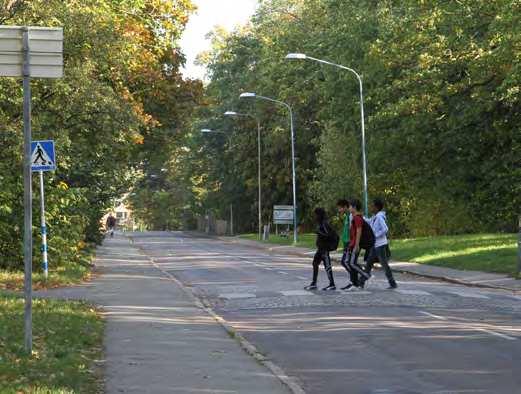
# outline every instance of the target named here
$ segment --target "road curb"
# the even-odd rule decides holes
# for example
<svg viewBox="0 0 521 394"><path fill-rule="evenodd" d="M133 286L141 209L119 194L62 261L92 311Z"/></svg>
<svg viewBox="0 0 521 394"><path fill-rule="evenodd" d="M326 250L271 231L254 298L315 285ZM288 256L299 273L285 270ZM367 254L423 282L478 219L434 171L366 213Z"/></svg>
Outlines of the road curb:
<svg viewBox="0 0 521 394"><path fill-rule="evenodd" d="M412 275L418 277L439 280L446 282L465 286L469 287L501 290L510 291L516 294L521 293L521 290L514 289L502 286L479 283L475 283L449 277L415 272L415 271L402 268L397 268L390 266L393 272ZM239 239L231 240L224 237L214 236L208 236L211 238L224 242L232 244L240 244L258 249L274 252L276 247L268 246L255 241L245 240L247 243ZM301 252L288 250L278 251L283 254L301 257L310 257L310 255ZM339 260L335 258L331 258L332 262L339 264Z"/></svg>
<svg viewBox="0 0 521 394"><path fill-rule="evenodd" d="M521 291L506 287L494 285L490 285L459 280L454 278L436 275L431 275L423 273L419 273L412 271L404 269L391 267L392 271L400 273L413 275L419 277L431 279L435 279L443 281L450 283L461 285L469 287L480 288L501 290L510 291L514 293L518 293Z"/></svg>
<svg viewBox="0 0 521 394"><path fill-rule="evenodd" d="M272 361L268 359L250 342L245 338L222 317L214 311L209 302L195 295L194 291L186 286L178 279L173 275L160 267L152 257L148 256L143 248L135 243L132 237L128 236L133 245L137 247L150 262L150 263L170 280L180 287L183 291L195 305L198 308L210 315L214 320L220 324L230 337L234 338L245 352L266 368L284 385L294 394L307 394L298 382L297 378L289 376L284 370Z"/></svg>

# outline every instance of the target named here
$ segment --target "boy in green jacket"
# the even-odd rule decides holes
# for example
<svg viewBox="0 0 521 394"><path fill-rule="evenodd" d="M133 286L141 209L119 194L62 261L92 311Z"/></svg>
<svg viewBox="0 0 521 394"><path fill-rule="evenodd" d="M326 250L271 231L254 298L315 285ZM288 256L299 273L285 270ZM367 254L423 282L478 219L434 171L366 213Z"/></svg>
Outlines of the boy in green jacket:
<svg viewBox="0 0 521 394"><path fill-rule="evenodd" d="M345 199L341 199L337 201L337 207L339 214L343 220L343 227L341 239L343 244L343 255L341 261L341 265L345 268L347 272L351 275L351 270L347 262L349 247L350 235L351 215L349 211L349 207L350 203Z"/></svg>

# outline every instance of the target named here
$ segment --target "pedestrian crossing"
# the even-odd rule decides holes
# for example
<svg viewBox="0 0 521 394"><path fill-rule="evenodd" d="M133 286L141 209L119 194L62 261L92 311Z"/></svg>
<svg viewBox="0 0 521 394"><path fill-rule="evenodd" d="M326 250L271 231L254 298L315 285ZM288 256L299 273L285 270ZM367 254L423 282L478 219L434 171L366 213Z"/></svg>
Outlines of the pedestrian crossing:
<svg viewBox="0 0 521 394"><path fill-rule="evenodd" d="M302 289L262 291L236 292L218 294L218 298L225 300L236 300L253 298L274 297L311 297L335 295L358 296L364 296L386 292L390 294L396 293L402 296L409 296L416 297L420 296L429 297L439 297L441 294L471 299L491 299L488 295L462 289L448 289L436 294L428 291L416 289L400 289L390 290L377 289L365 290L343 291L339 290L326 292L318 290L316 291L307 291Z"/></svg>

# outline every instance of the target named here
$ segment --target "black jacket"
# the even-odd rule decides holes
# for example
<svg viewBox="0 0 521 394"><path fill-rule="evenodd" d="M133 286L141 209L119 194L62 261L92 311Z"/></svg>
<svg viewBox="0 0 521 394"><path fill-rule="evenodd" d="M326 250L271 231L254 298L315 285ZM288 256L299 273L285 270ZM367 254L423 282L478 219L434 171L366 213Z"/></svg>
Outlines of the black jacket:
<svg viewBox="0 0 521 394"><path fill-rule="evenodd" d="M327 221L322 221L318 226L316 230L317 237L316 240L316 247L319 249L324 250L328 250L328 243L332 229L330 225Z"/></svg>

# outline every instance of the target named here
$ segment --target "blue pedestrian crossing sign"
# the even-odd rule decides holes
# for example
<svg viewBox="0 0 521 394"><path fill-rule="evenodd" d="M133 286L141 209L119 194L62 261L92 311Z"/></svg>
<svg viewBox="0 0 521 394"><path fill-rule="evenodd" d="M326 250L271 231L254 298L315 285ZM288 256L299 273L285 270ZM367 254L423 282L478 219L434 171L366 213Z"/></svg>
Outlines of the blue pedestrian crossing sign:
<svg viewBox="0 0 521 394"><path fill-rule="evenodd" d="M31 167L32 171L54 171L56 168L55 153L54 140L46 140L44 141L33 141L31 144Z"/></svg>

